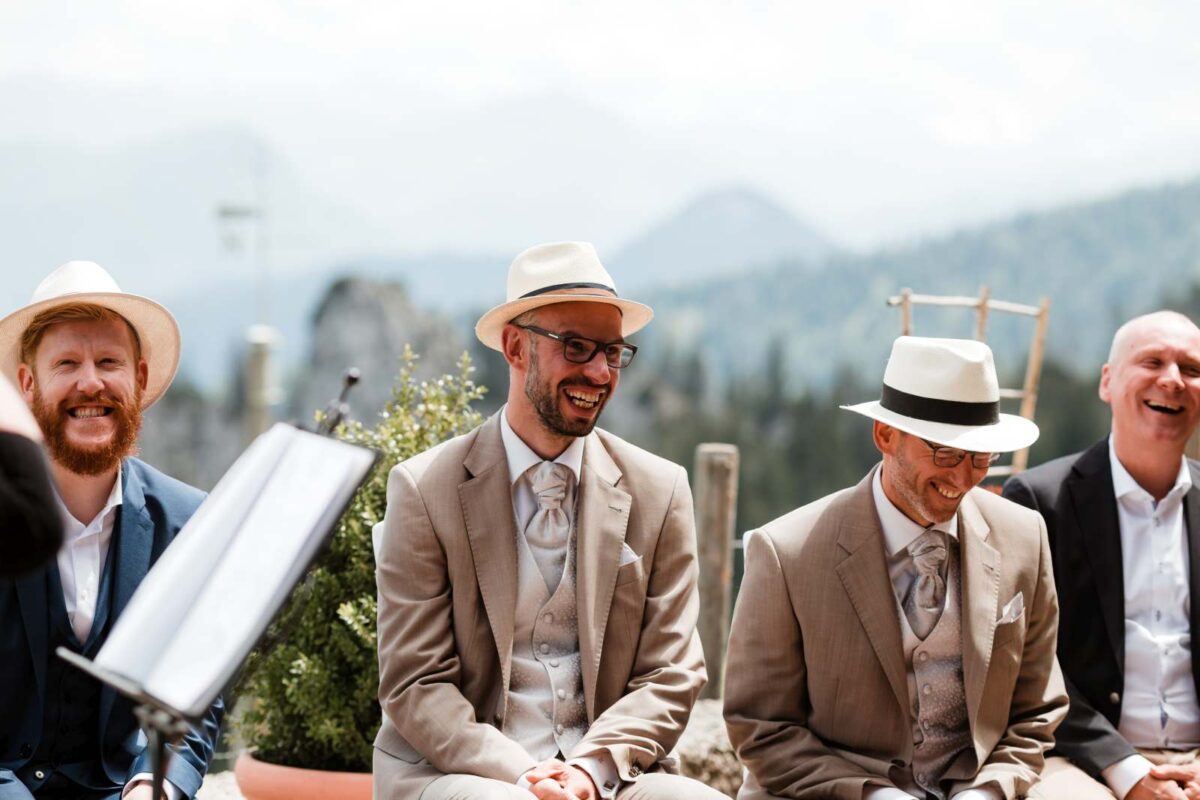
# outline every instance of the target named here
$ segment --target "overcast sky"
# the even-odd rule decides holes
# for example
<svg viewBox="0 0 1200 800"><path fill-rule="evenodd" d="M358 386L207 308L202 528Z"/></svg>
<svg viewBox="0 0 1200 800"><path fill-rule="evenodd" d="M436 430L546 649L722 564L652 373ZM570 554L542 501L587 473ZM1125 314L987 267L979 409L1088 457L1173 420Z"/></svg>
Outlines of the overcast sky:
<svg viewBox="0 0 1200 800"><path fill-rule="evenodd" d="M1192 3L1003 3L984 11L972 3L622 2L287 2L283 0L0 2L0 144L61 143L97 150L212 128L245 129L279 152L312 190L346 208L358 209L384 232L374 245L401 251L513 252L534 241L578 237L617 247L701 191L736 183L758 186L836 241L863 249L1125 188L1200 176L1200 5Z"/></svg>

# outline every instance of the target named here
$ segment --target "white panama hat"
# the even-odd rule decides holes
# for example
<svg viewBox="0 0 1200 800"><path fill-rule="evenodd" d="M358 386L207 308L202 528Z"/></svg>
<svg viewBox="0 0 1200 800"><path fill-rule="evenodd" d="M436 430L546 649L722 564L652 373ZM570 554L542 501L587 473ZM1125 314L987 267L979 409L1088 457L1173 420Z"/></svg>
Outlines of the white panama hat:
<svg viewBox="0 0 1200 800"><path fill-rule="evenodd" d="M902 336L895 340L885 371L881 400L840 407L879 421L897 429L938 444L975 452L1010 452L1029 446L1038 438L1039 430L1035 423L1020 416L999 413L999 388L992 353L988 346L979 341Z"/></svg>
<svg viewBox="0 0 1200 800"><path fill-rule="evenodd" d="M113 277L96 263L88 261L70 261L57 268L36 287L29 304L0 320L0 369L15 385L21 360L20 345L22 335L38 315L57 306L73 303L86 303L105 307L117 313L130 323L138 335L142 356L147 363L148 371L147 385L143 395L143 408L152 405L169 387L178 369L181 343L180 331L174 318L166 308L153 300L121 291Z"/></svg>
<svg viewBox="0 0 1200 800"><path fill-rule="evenodd" d="M509 267L506 301L485 313L476 324L475 333L482 343L495 350L503 350L501 332L506 324L523 313L542 306L564 302L598 302L616 306L622 313L622 336L628 336L644 327L653 318L653 311L646 305L618 297L614 281L601 263L593 245L586 242L561 242L537 245L519 254Z"/></svg>

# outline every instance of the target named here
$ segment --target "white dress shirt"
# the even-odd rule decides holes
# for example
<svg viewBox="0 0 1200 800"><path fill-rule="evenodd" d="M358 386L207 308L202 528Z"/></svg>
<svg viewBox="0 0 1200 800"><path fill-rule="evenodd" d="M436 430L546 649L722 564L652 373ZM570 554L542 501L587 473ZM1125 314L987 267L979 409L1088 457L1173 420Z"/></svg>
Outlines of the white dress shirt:
<svg viewBox="0 0 1200 800"><path fill-rule="evenodd" d="M500 412L500 429L510 475L513 509L518 531L525 530L539 505L531 483L533 470L544 461L512 429L507 419L506 405ZM605 800L613 799L621 783L615 764L606 749L571 759L566 763L586 771ZM581 474L585 437L578 437L553 461L570 468L578 488ZM564 506L573 526L575 518L574 502ZM529 789L528 781L522 775L517 784Z"/></svg>
<svg viewBox="0 0 1200 800"><path fill-rule="evenodd" d="M122 468L119 467L116 480L103 508L96 517L86 524L75 519L56 490L55 495L63 522L64 543L57 555L57 563L64 596L64 602L68 618L78 640L82 644L88 640L96 614L100 579L111 541L118 507L122 504Z"/></svg>
<svg viewBox="0 0 1200 800"><path fill-rule="evenodd" d="M882 467L876 471L872 482L873 496L883 535L889 574L897 600L898 614L904 597L916 576L912 558L907 552L907 547L918 537L924 533L926 529L911 519L893 504L884 491L881 477L883 471ZM862 800L913 800L925 794L915 783L904 788L892 787L867 787ZM981 787L967 789L951 796L951 800L1003 800L1003 793L994 786L986 785ZM954 538L958 536L957 514L948 521L935 526ZM911 663L911 652L906 659Z"/></svg>
<svg viewBox="0 0 1200 800"><path fill-rule="evenodd" d="M1183 508L1184 497L1193 486L1186 460L1182 458L1175 484L1161 501L1157 501L1135 481L1120 461L1110 435L1109 456L1120 531L1124 589L1124 693L1118 732L1135 747L1157 749L1188 749L1200 746L1200 706L1192 673L1188 541ZM1152 763L1136 754L1106 768L1101 774L1117 797L1122 797L1149 772Z"/></svg>

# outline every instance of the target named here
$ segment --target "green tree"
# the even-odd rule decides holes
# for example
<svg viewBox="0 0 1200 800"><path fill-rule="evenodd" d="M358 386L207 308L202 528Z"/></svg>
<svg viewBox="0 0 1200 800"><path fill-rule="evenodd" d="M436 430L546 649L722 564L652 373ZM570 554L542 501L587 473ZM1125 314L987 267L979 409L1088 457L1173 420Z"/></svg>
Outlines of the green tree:
<svg viewBox="0 0 1200 800"><path fill-rule="evenodd" d="M478 425L482 419L472 405L487 391L469 378L474 369L466 352L459 361L457 374L418 383L411 372L417 356L406 346L392 398L373 427L350 421L336 432L342 440L376 449L382 458L339 521L328 548L290 599L267 635L264 645L251 656L236 693L251 698L237 725L247 744L258 749L258 757L275 763L327 770L370 771L372 742L381 718L377 689L375 558L372 545L372 527L384 518L388 472L394 465Z"/></svg>

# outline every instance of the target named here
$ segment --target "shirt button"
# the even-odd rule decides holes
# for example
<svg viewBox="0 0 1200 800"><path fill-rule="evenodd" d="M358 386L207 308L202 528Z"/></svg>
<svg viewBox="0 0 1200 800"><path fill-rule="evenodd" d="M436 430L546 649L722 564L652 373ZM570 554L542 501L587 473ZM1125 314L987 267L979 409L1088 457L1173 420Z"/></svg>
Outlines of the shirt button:
<svg viewBox="0 0 1200 800"><path fill-rule="evenodd" d="M1110 702L1115 705L1120 703L1120 693L1113 691L1115 692L1110 693L1109 698Z"/></svg>
<svg viewBox="0 0 1200 800"><path fill-rule="evenodd" d="M557 692L557 696L560 700L565 699L566 695L566 691L562 689L558 689Z"/></svg>
<svg viewBox="0 0 1200 800"><path fill-rule="evenodd" d="M555 724L555 730L556 734L561 735L564 733L564 726L561 724Z"/></svg>
<svg viewBox="0 0 1200 800"><path fill-rule="evenodd" d="M559 662L556 660L551 660L549 663L550 667L555 668L559 667Z"/></svg>
<svg viewBox="0 0 1200 800"><path fill-rule="evenodd" d="M539 646L540 652L543 654L548 654L550 650L549 644L545 643L541 643Z"/></svg>
<svg viewBox="0 0 1200 800"><path fill-rule="evenodd" d="M922 687L922 693L926 695L931 694L932 690L931 685L927 684Z"/></svg>
<svg viewBox="0 0 1200 800"><path fill-rule="evenodd" d="M918 660L923 663L928 660L928 652L920 652L918 655Z"/></svg>

